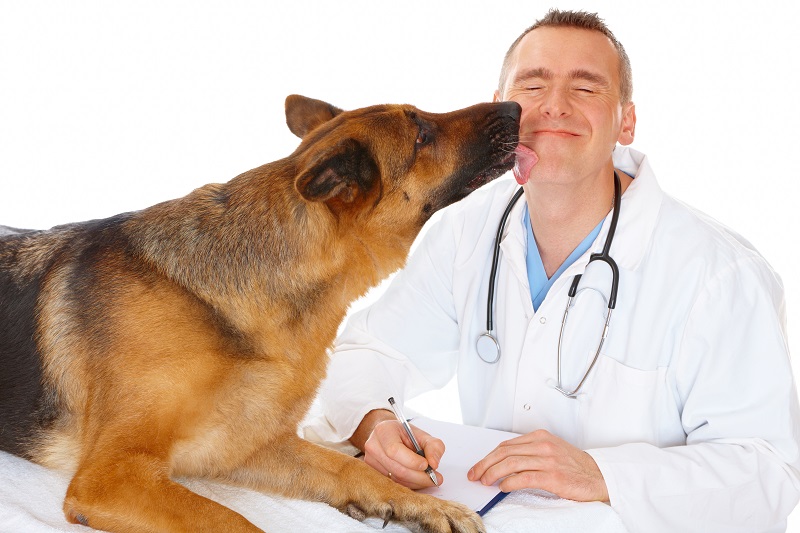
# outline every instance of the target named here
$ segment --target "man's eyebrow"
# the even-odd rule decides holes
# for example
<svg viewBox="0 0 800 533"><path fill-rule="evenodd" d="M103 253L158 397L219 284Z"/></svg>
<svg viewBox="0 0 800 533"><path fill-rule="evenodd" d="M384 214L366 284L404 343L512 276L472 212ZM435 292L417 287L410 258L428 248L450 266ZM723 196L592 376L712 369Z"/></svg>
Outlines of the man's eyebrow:
<svg viewBox="0 0 800 533"><path fill-rule="evenodd" d="M610 84L609 80L604 76L600 74L590 71L583 69L577 69L570 72L568 76L569 78L587 81L598 85L609 86Z"/></svg>
<svg viewBox="0 0 800 533"><path fill-rule="evenodd" d="M553 78L553 73L548 69L540 67L523 70L518 73L514 81L518 83L537 78L540 79L549 80Z"/></svg>

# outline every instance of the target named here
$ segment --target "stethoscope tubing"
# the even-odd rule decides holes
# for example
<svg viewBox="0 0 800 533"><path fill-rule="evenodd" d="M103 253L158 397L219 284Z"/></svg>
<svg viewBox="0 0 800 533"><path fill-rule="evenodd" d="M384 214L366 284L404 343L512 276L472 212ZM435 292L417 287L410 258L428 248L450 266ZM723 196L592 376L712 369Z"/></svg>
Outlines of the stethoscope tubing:
<svg viewBox="0 0 800 533"><path fill-rule="evenodd" d="M574 276L568 292L568 301L565 310L559 335L557 360L558 370L557 376L558 382L555 388L565 396L574 398L583 385L596 363L608 333L611 315L616 305L619 282L619 270L617 264L610 255L610 250L615 234L618 222L621 204L621 184L619 176L615 170L614 175L614 188L613 211L608 233L602 251L598 253L591 254L589 262L596 261L606 262L612 272L612 284L608 302L608 312L599 344L593 359L586 372L576 388L570 392L562 387L561 378L561 346L569 309L574 298L581 278L581 274ZM521 186L511 198L502 215L495 238L488 288L486 332L480 335L476 346L480 358L487 363L496 363L500 357L500 350L499 343L494 335L493 318L494 296L502 235L511 211L523 193ZM481 347L488 347L495 353L489 357Z"/></svg>
<svg viewBox="0 0 800 533"><path fill-rule="evenodd" d="M519 199L524 194L524 190L521 186L515 193L509 202L501 218L497 231L495 239L488 291L487 306L487 333L493 332L493 308L495 285L500 252L500 244L503 232L511 211Z"/></svg>

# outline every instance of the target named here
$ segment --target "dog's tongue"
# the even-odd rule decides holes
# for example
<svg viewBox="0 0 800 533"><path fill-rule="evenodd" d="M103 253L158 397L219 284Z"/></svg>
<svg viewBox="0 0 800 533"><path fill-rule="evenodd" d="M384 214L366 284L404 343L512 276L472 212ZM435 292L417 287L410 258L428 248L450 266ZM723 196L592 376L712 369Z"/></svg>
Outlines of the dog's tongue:
<svg viewBox="0 0 800 533"><path fill-rule="evenodd" d="M518 144L515 150L516 156L515 164L513 169L513 173L517 182L521 185L523 185L528 181L530 172L533 166L538 162L539 158L535 152L522 144Z"/></svg>

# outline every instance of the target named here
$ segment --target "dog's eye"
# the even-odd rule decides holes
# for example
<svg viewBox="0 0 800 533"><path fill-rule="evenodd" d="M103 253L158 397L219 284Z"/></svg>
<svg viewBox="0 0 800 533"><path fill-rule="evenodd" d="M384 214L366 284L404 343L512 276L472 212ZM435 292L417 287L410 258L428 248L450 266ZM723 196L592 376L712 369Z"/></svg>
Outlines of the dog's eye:
<svg viewBox="0 0 800 533"><path fill-rule="evenodd" d="M421 146L428 144L430 141L430 133L424 128L420 128L418 135L416 139L416 145Z"/></svg>

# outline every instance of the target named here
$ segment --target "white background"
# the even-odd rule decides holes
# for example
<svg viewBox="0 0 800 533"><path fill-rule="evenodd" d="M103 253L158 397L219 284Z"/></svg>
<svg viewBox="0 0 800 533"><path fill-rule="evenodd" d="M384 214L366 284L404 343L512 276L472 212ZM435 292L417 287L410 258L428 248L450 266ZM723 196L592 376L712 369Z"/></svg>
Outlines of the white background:
<svg viewBox="0 0 800 533"><path fill-rule="evenodd" d="M634 147L649 154L663 189L739 231L761 251L783 278L787 295L790 347L795 347L800 331L800 262L796 244L800 218L797 193L800 108L799 2L675 1L556 1L350 2L287 0L283 2L128 1L54 2L0 0L0 224L43 229L60 223L108 216L183 195L206 182L224 181L248 169L290 154L298 142L285 127L282 104L286 95L300 92L348 109L383 102L410 103L429 111L447 111L491 99L504 52L517 35L552 6L599 12L626 47L633 63L638 122ZM800 515L792 523L800 530Z"/></svg>

